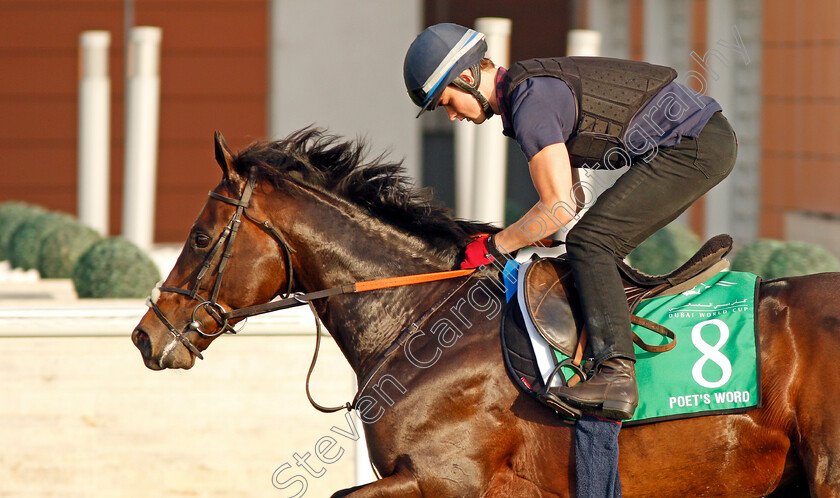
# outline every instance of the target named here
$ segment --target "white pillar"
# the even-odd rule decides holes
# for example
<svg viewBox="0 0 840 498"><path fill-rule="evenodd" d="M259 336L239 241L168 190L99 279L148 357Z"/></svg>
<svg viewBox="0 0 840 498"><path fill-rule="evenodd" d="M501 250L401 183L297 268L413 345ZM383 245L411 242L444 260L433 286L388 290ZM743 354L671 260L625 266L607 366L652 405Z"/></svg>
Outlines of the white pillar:
<svg viewBox="0 0 840 498"><path fill-rule="evenodd" d="M80 66L78 98L78 193L77 210L80 221L104 235L108 234L109 194L110 115L110 82L108 68L110 33L106 31L85 31L80 36Z"/></svg>
<svg viewBox="0 0 840 498"><path fill-rule="evenodd" d="M157 160L160 88L159 63L162 32L159 27L136 27L131 29L126 68L126 84L125 167L123 197L123 236L145 250L150 249L153 241L156 172Z"/></svg>
<svg viewBox="0 0 840 498"><path fill-rule="evenodd" d="M507 140L502 133L503 128L501 118L487 120L475 129L475 143L472 204L473 206L472 215L474 219L504 227L504 219L506 192ZM476 20L475 29L485 34L488 47L487 56L498 66L508 66L511 28L511 20L502 18L480 18Z"/></svg>
<svg viewBox="0 0 840 498"><path fill-rule="evenodd" d="M455 168L455 215L464 219L474 219L473 206L473 181L475 166L475 124L465 121L457 121L453 123L454 128Z"/></svg>
<svg viewBox="0 0 840 498"><path fill-rule="evenodd" d="M674 47L669 45L672 41L668 35L673 27L668 24L670 18L669 13L669 0L644 0L643 7L644 22L643 27L643 60L650 63L669 66L673 65L669 56Z"/></svg>
<svg viewBox="0 0 840 498"><path fill-rule="evenodd" d="M706 45L709 51L705 54L693 54L693 58L707 57L704 66L708 69L705 80L707 84L706 94L714 98L729 115L731 120L738 118L732 111L735 107L736 74L732 66L734 61L731 57L732 51L722 51L718 42L722 40L732 43L732 28L735 24L735 7L727 0L710 0L707 4L707 22ZM737 195L732 174L706 194L705 209L705 233L700 236L708 237L721 233L731 233L732 223L733 196Z"/></svg>
<svg viewBox="0 0 840 498"><path fill-rule="evenodd" d="M600 32L588 29L573 29L568 31L567 38L567 55L572 56L599 56L601 53L601 41L602 37Z"/></svg>

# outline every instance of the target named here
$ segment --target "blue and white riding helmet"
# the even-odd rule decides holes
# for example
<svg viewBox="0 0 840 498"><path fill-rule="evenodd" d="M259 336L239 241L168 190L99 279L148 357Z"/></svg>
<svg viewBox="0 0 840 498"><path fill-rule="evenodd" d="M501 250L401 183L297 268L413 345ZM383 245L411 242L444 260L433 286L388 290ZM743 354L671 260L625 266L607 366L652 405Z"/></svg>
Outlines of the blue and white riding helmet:
<svg viewBox="0 0 840 498"><path fill-rule="evenodd" d="M484 34L456 24L443 23L430 26L417 36L408 49L404 62L404 81L411 100L421 109L417 117L427 110L433 110L437 105L443 91L450 83L473 95L478 101L488 119L493 113L488 101L478 90L480 79L480 62L487 50L487 46ZM460 77L460 73L470 67L474 75L474 85L470 85Z"/></svg>

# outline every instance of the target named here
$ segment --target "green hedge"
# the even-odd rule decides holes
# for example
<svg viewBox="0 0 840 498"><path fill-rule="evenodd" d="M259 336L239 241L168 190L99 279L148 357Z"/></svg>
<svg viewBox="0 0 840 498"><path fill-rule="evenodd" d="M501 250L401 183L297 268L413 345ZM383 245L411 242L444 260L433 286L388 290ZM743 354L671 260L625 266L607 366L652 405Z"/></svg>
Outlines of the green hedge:
<svg viewBox="0 0 840 498"><path fill-rule="evenodd" d="M148 255L133 243L121 237L104 238L95 243L81 255L73 270L72 278L79 298L141 298L149 295L154 286L161 278L158 268Z"/></svg>
<svg viewBox="0 0 840 498"><path fill-rule="evenodd" d="M765 277L763 274L768 261L775 251L786 246L784 241L769 239L758 239L744 246L735 253L731 260L731 270L748 272Z"/></svg>
<svg viewBox="0 0 840 498"><path fill-rule="evenodd" d="M689 228L683 225L672 223L659 230L641 244L628 255L627 259L630 265L646 273L653 275L659 275L668 273L680 266L696 253L702 245L700 238Z"/></svg>
<svg viewBox="0 0 840 498"><path fill-rule="evenodd" d="M13 201L9 202L0 203L0 260L10 260L9 243L12 236L19 226L25 221L31 217L45 213L47 211L42 207L22 202Z"/></svg>
<svg viewBox="0 0 840 498"><path fill-rule="evenodd" d="M38 259L38 270L42 278L71 278L74 267L81 255L95 243L102 239L101 235L96 231L78 222L61 225L50 231L41 244Z"/></svg>
<svg viewBox="0 0 840 498"><path fill-rule="evenodd" d="M740 249L733 259L731 269L739 271L748 271L767 279L796 276L825 272L835 272L840 271L840 260L825 248L815 244L798 241L782 241L766 239L760 239L749 244Z"/></svg>
<svg viewBox="0 0 840 498"><path fill-rule="evenodd" d="M12 266L26 270L37 269L41 245L52 230L75 221L70 215L63 213L48 211L27 218L16 229L9 240L7 248L10 262Z"/></svg>
<svg viewBox="0 0 840 498"><path fill-rule="evenodd" d="M803 242L793 241L788 243L782 248L778 249L772 254L764 268L762 277L770 278L797 276L816 273L840 271L840 263L834 255L824 248L820 246Z"/></svg>

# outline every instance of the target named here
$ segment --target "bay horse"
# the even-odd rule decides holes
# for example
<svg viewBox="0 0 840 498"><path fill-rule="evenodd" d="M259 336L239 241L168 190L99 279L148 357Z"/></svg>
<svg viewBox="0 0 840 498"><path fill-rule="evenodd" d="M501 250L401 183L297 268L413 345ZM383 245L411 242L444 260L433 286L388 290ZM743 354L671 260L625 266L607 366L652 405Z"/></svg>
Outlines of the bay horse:
<svg viewBox="0 0 840 498"><path fill-rule="evenodd" d="M148 369L191 368L213 339L234 329L226 314L295 293L344 288L356 282L453 269L461 249L474 235L499 230L485 225L455 219L402 176L400 164L380 158L366 159L362 142L342 140L319 129L307 128L275 142L256 142L234 155L217 132L214 154L223 174L196 220L174 268L150 300L151 307L134 330L131 337ZM499 330L503 295L487 275L476 275L362 292L343 292L310 301L353 369L362 387L354 405L362 419L372 462L383 478L368 484L336 492L333 497L574 497L574 427L515 386L503 367ZM828 273L762 282L757 307L760 336L762 407L741 414L707 416L624 428L621 432L619 468L624 496L810 496L840 498L840 384L836 355L840 348L840 274Z"/></svg>

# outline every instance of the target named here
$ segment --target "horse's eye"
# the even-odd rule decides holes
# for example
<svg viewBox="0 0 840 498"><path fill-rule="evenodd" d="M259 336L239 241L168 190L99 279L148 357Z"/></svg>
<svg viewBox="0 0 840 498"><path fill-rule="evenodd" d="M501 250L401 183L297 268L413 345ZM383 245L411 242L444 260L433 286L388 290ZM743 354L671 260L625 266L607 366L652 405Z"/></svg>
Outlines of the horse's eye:
<svg viewBox="0 0 840 498"><path fill-rule="evenodd" d="M195 245L200 248L205 248L210 244L211 240L207 234L199 233L194 236Z"/></svg>

